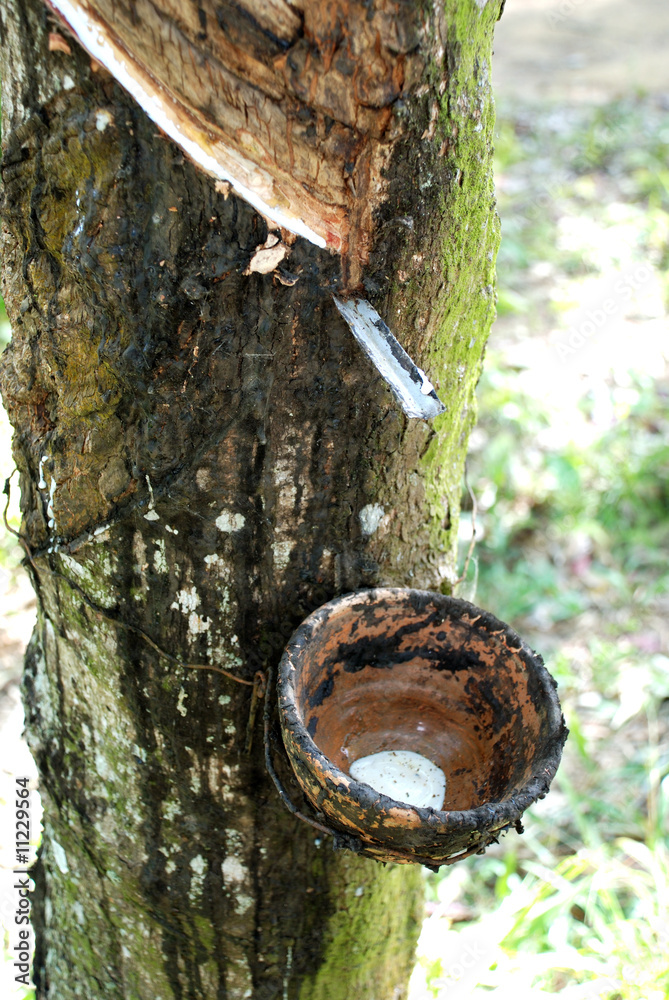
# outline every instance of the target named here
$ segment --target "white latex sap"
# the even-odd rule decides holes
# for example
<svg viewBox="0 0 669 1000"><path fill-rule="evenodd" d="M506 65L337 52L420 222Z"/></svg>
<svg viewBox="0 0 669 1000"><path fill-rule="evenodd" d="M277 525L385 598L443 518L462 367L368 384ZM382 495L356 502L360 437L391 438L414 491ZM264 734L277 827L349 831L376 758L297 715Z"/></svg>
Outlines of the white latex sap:
<svg viewBox="0 0 669 1000"><path fill-rule="evenodd" d="M446 778L443 771L425 756L412 751L390 750L376 753L360 758L352 763L349 769L351 776L357 781L364 782L376 790L398 801L420 807L442 808L446 789Z"/></svg>

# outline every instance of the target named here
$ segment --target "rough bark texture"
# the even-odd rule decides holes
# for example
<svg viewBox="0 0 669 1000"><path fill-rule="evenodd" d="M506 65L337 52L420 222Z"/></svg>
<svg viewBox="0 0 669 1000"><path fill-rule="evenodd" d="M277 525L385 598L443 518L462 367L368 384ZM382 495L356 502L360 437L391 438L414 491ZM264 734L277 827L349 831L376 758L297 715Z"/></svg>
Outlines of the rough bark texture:
<svg viewBox="0 0 669 1000"><path fill-rule="evenodd" d="M31 549L40 616L27 656L24 687L28 736L41 773L46 826L37 874L35 978L40 999L276 998L389 1000L403 994L418 926L421 872L337 853L284 810L263 768L260 714L253 711L251 687L187 663L215 665L248 682L278 658L286 639L307 613L335 594L378 583L448 590L455 576L454 551L462 462L474 414L473 391L493 310L493 265L497 236L490 170L492 114L487 73L497 2L448 0L444 8L426 8L422 82L392 104L404 135L386 169L387 197L376 216L376 238L363 279L367 294L435 384L449 410L432 425L406 419L356 345L330 299L340 279L339 260L299 239L288 262L295 285L243 271L268 234L265 221L239 199L217 192L106 74L95 71L75 42L50 51L48 13L36 0L2 5L4 293L14 336L2 362L2 392L16 430L15 455L21 476L23 532Z"/></svg>
<svg viewBox="0 0 669 1000"><path fill-rule="evenodd" d="M285 0L199 1L197 5L170 0L136 0L128 6L105 0L50 0L75 29L89 23L93 32L82 39L86 45L102 37L112 58L105 64L127 74L139 88L182 135L194 137L200 149L268 207L303 221L327 246L344 253L347 282L356 286L368 259L376 211L386 190L382 172L403 129L392 107L401 95L417 89L425 69L424 20L420 5L397 0L378 0L373 4L312 0L292 3ZM106 59L105 50L93 52Z"/></svg>

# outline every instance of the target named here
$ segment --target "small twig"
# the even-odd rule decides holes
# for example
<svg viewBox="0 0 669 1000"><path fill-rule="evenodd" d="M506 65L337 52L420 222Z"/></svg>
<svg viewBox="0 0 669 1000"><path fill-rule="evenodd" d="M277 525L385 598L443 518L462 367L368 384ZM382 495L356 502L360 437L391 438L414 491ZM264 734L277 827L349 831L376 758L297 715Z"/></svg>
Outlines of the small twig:
<svg viewBox="0 0 669 1000"><path fill-rule="evenodd" d="M476 497L468 481L467 466L465 461L464 474L464 481L472 502L472 534L462 574L455 582L453 586L457 586L466 580L472 555L476 544L476 519L478 507Z"/></svg>
<svg viewBox="0 0 669 1000"><path fill-rule="evenodd" d="M34 575L33 587L39 592L40 586L40 580L38 571L34 561L31 549L25 538L9 524L7 515L10 502L11 480L18 469L15 467L11 474L5 481L4 489L7 499L3 513L3 519L5 526L10 533L16 537L24 550L29 563Z"/></svg>
<svg viewBox="0 0 669 1000"><path fill-rule="evenodd" d="M219 673L238 683L248 686L254 686L254 682L237 677L230 672L217 666L205 664L194 664L184 663L176 658L170 658L180 666L186 669L212 671ZM153 643L152 644L161 655L171 657ZM145 637L150 643L152 641ZM133 626L128 627L133 628Z"/></svg>
<svg viewBox="0 0 669 1000"><path fill-rule="evenodd" d="M56 577L63 580L70 588L78 593L89 608L102 617L126 630L138 635L162 657L182 668L193 670L205 670L219 673L228 678L243 685L252 686L254 682L238 677L223 668L208 664L186 663L164 650L141 628L112 615L91 600L79 585L63 574L50 568L46 571Z"/></svg>
<svg viewBox="0 0 669 1000"><path fill-rule="evenodd" d="M15 466L9 477L6 478L3 492L7 498L3 513L3 518L4 524L7 530L21 541L23 541L22 537L19 532L12 528L8 521L8 512L10 501L11 480L18 470Z"/></svg>

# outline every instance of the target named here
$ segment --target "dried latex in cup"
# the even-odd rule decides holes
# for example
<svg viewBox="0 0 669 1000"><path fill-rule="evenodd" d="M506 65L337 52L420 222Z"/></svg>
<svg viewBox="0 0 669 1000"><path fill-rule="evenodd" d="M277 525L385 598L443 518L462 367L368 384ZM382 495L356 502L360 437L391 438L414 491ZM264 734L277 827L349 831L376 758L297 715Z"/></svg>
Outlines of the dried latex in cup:
<svg viewBox="0 0 669 1000"><path fill-rule="evenodd" d="M356 781L365 783L377 791L398 801L418 807L429 807L439 810L443 807L446 788L446 778L442 769L421 754L412 751L398 750L387 750L365 756L353 762L348 771Z"/></svg>

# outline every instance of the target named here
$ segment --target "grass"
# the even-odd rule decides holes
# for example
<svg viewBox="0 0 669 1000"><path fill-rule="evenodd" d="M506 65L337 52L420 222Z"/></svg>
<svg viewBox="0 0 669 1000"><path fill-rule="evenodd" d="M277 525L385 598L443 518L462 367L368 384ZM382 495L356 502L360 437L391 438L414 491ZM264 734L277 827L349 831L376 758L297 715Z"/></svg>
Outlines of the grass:
<svg viewBox="0 0 669 1000"><path fill-rule="evenodd" d="M669 276L669 119L652 99L635 98L593 109L510 109L499 119L497 178L503 237L499 261L500 309L479 389L480 419L471 441L467 478L478 501L476 550L462 594L509 622L543 654L556 680L571 735L549 797L525 814L525 836L510 835L486 855L427 878L428 909L411 990L411 1000L558 996L564 1000L664 1000L669 994L669 573L669 375L665 347ZM467 496L461 528L463 559L472 530Z"/></svg>
<svg viewBox="0 0 669 1000"><path fill-rule="evenodd" d="M584 848L558 861L526 857L520 870L513 853L487 864L488 878L496 888L486 914L463 931L451 931L434 939L442 954L422 961L429 974L428 996L467 997L478 983L494 996L506 994L531 998L552 995L570 997L633 998L637 1000L664 1000L669 986L669 967L666 960L669 857L664 847L651 848L634 840L620 838L610 844ZM481 962L478 968L463 961L468 951ZM437 887L447 899L450 875ZM443 917L432 916L428 923L443 923Z"/></svg>

